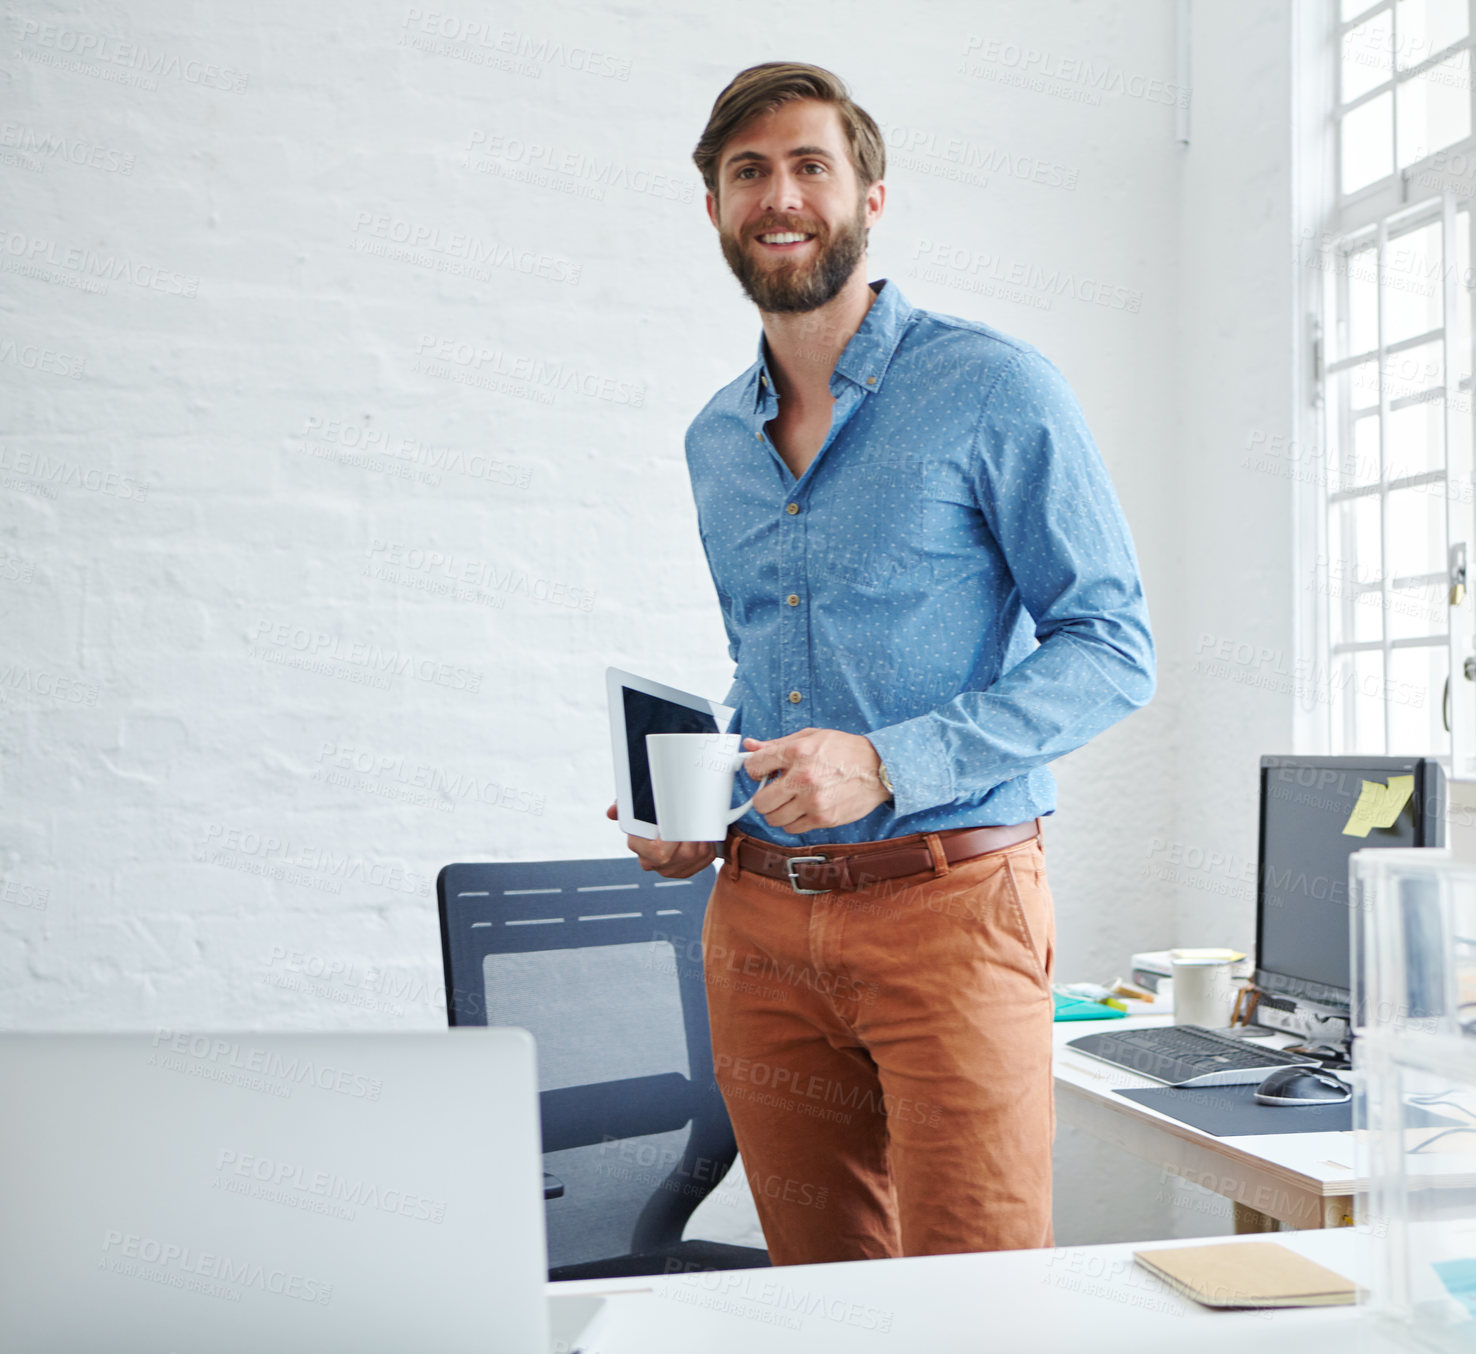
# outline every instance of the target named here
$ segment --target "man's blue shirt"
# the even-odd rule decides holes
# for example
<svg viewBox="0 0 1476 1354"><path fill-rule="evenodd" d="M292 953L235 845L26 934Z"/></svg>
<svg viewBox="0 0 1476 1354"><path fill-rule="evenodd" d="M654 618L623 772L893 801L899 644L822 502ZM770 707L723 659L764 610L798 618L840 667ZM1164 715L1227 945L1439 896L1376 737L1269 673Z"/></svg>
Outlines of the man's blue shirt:
<svg viewBox="0 0 1476 1354"><path fill-rule="evenodd" d="M1155 687L1154 648L1131 535L1096 446L1064 376L1032 346L979 323L910 306L892 280L871 283L876 298L836 364L829 388L835 399L830 434L797 481L764 428L779 409L762 333L755 364L711 399L687 429L686 453L702 538L737 667L726 703L737 708L729 730L767 741L812 726L866 735L873 742L895 786L895 799L853 823L794 835L774 828L752 809L737 824L748 834L786 846L865 841L953 828L1022 822L1055 810L1055 780L1046 766L1148 701ZM748 797L753 783L740 774L733 803Z"/></svg>

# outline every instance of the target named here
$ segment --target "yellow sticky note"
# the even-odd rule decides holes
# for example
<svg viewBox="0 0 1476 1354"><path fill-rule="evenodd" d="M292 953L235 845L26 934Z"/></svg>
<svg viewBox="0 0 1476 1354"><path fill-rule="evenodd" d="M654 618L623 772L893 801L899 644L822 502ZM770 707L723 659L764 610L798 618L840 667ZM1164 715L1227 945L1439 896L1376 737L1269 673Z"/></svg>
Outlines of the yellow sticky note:
<svg viewBox="0 0 1476 1354"><path fill-rule="evenodd" d="M1412 796L1414 780L1412 775L1389 777L1386 784L1365 780L1361 782L1360 796L1342 830L1343 834L1363 838L1373 828L1391 828Z"/></svg>
<svg viewBox="0 0 1476 1354"><path fill-rule="evenodd" d="M1373 819L1372 826L1379 828L1389 828L1393 826L1413 793L1414 777L1410 775L1388 777L1387 789L1383 795L1381 804Z"/></svg>
<svg viewBox="0 0 1476 1354"><path fill-rule="evenodd" d="M1362 780L1359 798L1342 830L1343 835L1366 837L1382 807L1387 787L1374 781Z"/></svg>

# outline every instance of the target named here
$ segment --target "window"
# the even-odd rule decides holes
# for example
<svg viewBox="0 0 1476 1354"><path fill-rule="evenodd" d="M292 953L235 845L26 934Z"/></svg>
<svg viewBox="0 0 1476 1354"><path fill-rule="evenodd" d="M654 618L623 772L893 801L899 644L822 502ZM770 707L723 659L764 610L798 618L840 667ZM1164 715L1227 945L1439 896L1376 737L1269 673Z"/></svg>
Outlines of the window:
<svg viewBox="0 0 1476 1354"><path fill-rule="evenodd" d="M1476 0L1336 0L1334 204L1310 259L1322 268L1316 385L1321 427L1317 641L1321 660L1325 746L1333 753L1440 755L1461 774L1476 772L1476 666L1472 658L1473 603L1464 590L1466 552L1472 539L1471 204L1476 194L1476 141L1472 135L1471 37Z"/></svg>

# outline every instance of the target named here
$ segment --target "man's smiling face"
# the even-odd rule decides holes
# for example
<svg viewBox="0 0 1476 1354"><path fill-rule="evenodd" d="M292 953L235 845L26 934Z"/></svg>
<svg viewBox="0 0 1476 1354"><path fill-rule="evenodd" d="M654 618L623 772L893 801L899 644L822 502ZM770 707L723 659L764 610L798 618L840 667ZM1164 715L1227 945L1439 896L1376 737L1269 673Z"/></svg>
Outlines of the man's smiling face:
<svg viewBox="0 0 1476 1354"><path fill-rule="evenodd" d="M880 214L883 191L879 183L865 190L858 183L839 115L833 104L800 98L750 120L723 148L718 171L720 214L710 193L707 199L709 215L718 228L723 255L749 298L765 313L807 312L825 305L841 291L865 253L867 228Z"/></svg>

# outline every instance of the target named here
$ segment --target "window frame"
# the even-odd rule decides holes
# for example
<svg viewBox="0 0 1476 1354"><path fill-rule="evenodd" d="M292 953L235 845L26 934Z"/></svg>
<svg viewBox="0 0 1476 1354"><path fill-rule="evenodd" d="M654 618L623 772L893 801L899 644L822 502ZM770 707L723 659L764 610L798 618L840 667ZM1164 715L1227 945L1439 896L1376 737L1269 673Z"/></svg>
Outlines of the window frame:
<svg viewBox="0 0 1476 1354"><path fill-rule="evenodd" d="M1457 603L1445 606L1427 637L1390 638L1390 592L1397 585L1447 589L1462 573L1473 530L1471 448L1476 437L1471 378L1458 375L1461 357L1469 365L1472 322L1470 263L1476 256L1476 85L1467 56L1466 84L1472 134L1399 168L1399 88L1461 52L1476 49L1476 0L1467 0L1467 35L1400 70L1400 0L1376 0L1344 20L1340 0L1322 0L1305 8L1295 31L1295 210L1300 238L1311 247L1296 250L1298 311L1305 319L1297 384L1297 437L1322 472L1296 480L1297 559L1301 567L1294 610L1299 655L1316 680L1301 685L1293 726L1299 751L1404 752L1391 747L1391 657L1396 650L1444 644L1449 678L1441 707L1446 746L1434 750L1451 774L1476 775L1476 603L1467 587ZM1411 476L1391 475L1389 421L1396 409L1424 401L1392 394L1388 358L1439 340L1442 384L1423 398L1443 405L1444 468ZM1388 343L1385 313L1386 254L1391 242L1439 223L1441 326ZM1422 486L1444 498L1444 570L1394 579L1384 566L1389 546L1389 492ZM1350 194L1342 193L1341 129L1345 116L1386 93L1390 95L1391 174ZM1377 482L1350 490L1334 482L1335 460L1351 450L1349 381L1335 379L1371 359L1378 382L1379 461ZM1377 584L1366 586L1357 567L1352 588L1333 576L1348 562L1331 560L1332 513L1371 495L1378 498L1380 555ZM1345 660L1356 665L1355 653L1377 650L1382 655L1383 746L1354 745L1352 701L1334 701L1332 686ZM1340 97L1346 35L1386 12L1390 18L1390 77L1344 103ZM1371 247L1376 251L1375 348L1358 354L1342 349L1350 306L1348 287L1352 256ZM1381 592L1378 641L1354 641L1345 629L1361 591ZM1341 606L1344 634L1334 641L1334 611ZM1457 230L1464 236L1466 267L1463 272ZM1315 579L1309 600L1300 584Z"/></svg>

